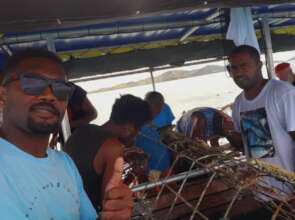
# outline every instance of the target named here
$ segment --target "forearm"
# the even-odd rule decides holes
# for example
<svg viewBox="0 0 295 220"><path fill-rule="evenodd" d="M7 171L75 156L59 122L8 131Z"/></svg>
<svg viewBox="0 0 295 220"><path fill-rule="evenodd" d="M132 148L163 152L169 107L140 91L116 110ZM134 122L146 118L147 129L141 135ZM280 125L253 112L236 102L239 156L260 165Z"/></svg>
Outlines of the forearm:
<svg viewBox="0 0 295 220"><path fill-rule="evenodd" d="M230 132L226 132L225 136L232 146L236 148L237 150L242 151L243 151L243 143L242 139L241 134L235 131L228 131Z"/></svg>

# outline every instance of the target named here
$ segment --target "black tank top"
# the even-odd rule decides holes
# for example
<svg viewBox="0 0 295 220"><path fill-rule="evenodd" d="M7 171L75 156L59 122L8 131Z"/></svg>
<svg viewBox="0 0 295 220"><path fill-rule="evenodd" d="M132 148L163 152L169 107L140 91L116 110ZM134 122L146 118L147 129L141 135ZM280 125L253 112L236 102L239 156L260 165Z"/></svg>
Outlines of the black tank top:
<svg viewBox="0 0 295 220"><path fill-rule="evenodd" d="M84 126L77 128L64 145L63 150L69 154L74 161L78 169L83 180L85 190L93 205L97 210L100 205L101 199L101 193L102 175L104 174L97 175L94 169L93 164L94 159L97 152L105 140L113 136L110 132L104 129L103 127L91 124L89 124Z"/></svg>

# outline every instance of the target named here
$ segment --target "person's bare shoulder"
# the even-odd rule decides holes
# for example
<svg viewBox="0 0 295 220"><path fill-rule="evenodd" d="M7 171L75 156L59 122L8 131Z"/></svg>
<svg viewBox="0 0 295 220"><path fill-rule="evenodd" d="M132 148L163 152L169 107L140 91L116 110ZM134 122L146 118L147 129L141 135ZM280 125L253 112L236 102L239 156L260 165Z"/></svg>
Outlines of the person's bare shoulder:
<svg viewBox="0 0 295 220"><path fill-rule="evenodd" d="M122 155L123 153L123 149L124 145L116 138L110 138L106 140L105 140L102 146L104 154L106 157L107 158L113 158L115 156Z"/></svg>
<svg viewBox="0 0 295 220"><path fill-rule="evenodd" d="M116 138L107 138L103 143L97 153L94 160L94 166L97 173L102 173L105 168L107 163L109 163L113 161L118 157L123 155L123 149L124 145Z"/></svg>
<svg viewBox="0 0 295 220"><path fill-rule="evenodd" d="M117 139L119 138L114 137L113 138L109 138L104 141L103 145L105 145L105 146L113 148L114 146L114 148L117 147L121 147L119 148L123 147L123 144Z"/></svg>

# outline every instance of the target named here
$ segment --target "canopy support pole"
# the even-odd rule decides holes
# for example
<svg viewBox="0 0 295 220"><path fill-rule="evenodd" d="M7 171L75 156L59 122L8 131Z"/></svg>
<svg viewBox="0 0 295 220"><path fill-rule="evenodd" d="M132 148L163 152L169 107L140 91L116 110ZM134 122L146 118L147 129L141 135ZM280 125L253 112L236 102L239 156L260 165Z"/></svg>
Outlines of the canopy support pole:
<svg viewBox="0 0 295 220"><path fill-rule="evenodd" d="M153 90L154 91L156 91L155 80L154 81L153 69L154 68L150 67L150 73L152 82Z"/></svg>
<svg viewBox="0 0 295 220"><path fill-rule="evenodd" d="M275 78L274 69L273 52L272 48L272 44L270 28L268 20L265 16L264 18L261 19L262 28L265 45L266 46L265 51L265 57L267 70L268 78L271 79Z"/></svg>
<svg viewBox="0 0 295 220"><path fill-rule="evenodd" d="M1 46L2 50L9 56L12 56L13 54L13 53L10 48L9 45L4 44L4 45Z"/></svg>
<svg viewBox="0 0 295 220"><path fill-rule="evenodd" d="M180 42L183 42L197 30L200 28L197 26L191 28L181 37Z"/></svg>
<svg viewBox="0 0 295 220"><path fill-rule="evenodd" d="M65 142L68 139L71 134L71 131L69 121L68 114L66 110L64 116L64 117L61 124L61 127L64 140ZM48 36L47 37L47 47L49 51L56 53L56 50L54 37Z"/></svg>

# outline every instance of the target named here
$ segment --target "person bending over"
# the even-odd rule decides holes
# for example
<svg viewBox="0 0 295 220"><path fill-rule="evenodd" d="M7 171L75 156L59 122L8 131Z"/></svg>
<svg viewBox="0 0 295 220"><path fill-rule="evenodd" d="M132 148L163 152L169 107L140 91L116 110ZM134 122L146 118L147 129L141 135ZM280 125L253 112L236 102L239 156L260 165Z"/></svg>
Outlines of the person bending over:
<svg viewBox="0 0 295 220"><path fill-rule="evenodd" d="M106 123L101 126L90 124L76 129L65 144L64 149L74 160L79 170L84 181L86 191L95 207L101 206L101 202L106 195L104 193L107 185L114 171L114 161L123 155L124 147L132 144L140 128L151 119L151 112L147 102L133 95L123 95L117 99L113 105L110 118Z"/></svg>

